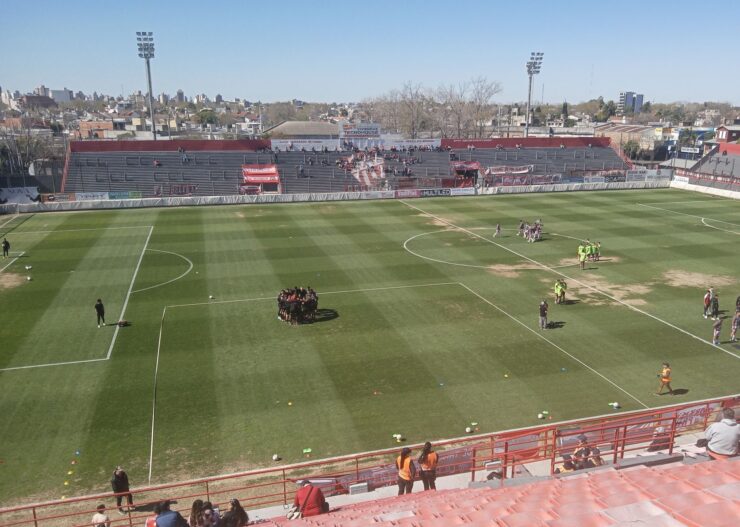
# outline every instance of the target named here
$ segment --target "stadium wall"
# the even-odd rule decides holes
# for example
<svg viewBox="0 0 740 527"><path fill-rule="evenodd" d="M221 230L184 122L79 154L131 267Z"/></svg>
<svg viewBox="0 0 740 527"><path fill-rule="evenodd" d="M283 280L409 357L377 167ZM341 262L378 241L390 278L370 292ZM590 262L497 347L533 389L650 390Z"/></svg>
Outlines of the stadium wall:
<svg viewBox="0 0 740 527"><path fill-rule="evenodd" d="M112 193L80 193L81 200L73 193L55 195L57 199L40 203L13 205L12 210L8 209L9 205L0 205L0 211L7 213L16 211L26 213L105 209L222 205L309 202L346 201L388 199L404 199L428 197L448 197L499 194L612 190L650 189L668 187L671 180L667 178L641 181L584 183L498 187L478 189L472 187L458 188L411 189L390 191L286 194L277 194L182 197L173 197L130 199L106 199Z"/></svg>

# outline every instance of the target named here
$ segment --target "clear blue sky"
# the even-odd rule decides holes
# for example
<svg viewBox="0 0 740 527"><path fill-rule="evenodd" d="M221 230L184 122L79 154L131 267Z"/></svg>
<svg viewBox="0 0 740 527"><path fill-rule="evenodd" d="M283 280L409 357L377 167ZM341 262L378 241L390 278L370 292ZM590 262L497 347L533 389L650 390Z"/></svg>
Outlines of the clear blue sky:
<svg viewBox="0 0 740 527"><path fill-rule="evenodd" d="M181 87L189 97L199 92L256 100L356 101L401 87L406 80L433 87L481 75L500 82L504 90L495 99L502 102L526 100L527 79L524 65L531 50L545 52L542 74L535 78L533 98L552 102L577 102L601 95L614 100L624 89L644 93L647 100L666 102L679 100L740 102L740 58L732 48L732 27L740 21L740 2L704 3L683 0L634 2L594 0L521 0L516 2L493 0L375 0L368 2L324 0L240 1L232 0L194 1L6 0L0 10L3 22L0 34L0 87L28 92L38 85L112 94L146 91L143 61L137 57L134 32L144 30L155 32L156 56L152 63L154 91L172 94ZM712 54L725 45L720 58Z"/></svg>

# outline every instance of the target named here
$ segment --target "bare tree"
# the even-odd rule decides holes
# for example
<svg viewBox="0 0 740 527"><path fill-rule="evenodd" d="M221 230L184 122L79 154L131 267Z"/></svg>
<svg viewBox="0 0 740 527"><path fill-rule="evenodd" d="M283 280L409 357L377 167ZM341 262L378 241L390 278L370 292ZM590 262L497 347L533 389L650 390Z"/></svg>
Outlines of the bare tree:
<svg viewBox="0 0 740 527"><path fill-rule="evenodd" d="M469 122L469 110L466 98L470 85L466 82L460 82L457 86L451 85L441 87L438 91L440 100L449 110L452 125L456 137L462 137L467 136L467 130Z"/></svg>
<svg viewBox="0 0 740 527"><path fill-rule="evenodd" d="M499 83L490 81L486 78L481 76L470 80L470 97L469 102L471 115L475 129L475 137L479 138L483 137L485 128L492 115L492 109L491 100L496 94L501 92L501 87Z"/></svg>
<svg viewBox="0 0 740 527"><path fill-rule="evenodd" d="M424 111L426 99L423 88L420 84L414 84L407 82L400 91L399 96L399 100L402 111L402 124L401 128L408 133L411 139L416 139L420 131L424 116Z"/></svg>

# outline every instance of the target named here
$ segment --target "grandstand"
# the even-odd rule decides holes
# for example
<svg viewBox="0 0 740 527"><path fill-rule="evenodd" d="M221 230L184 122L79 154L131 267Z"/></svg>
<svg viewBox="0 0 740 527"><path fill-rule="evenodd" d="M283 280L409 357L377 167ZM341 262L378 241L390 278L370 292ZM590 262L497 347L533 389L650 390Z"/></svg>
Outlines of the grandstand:
<svg viewBox="0 0 740 527"><path fill-rule="evenodd" d="M523 167L529 179L517 180L519 184L556 181L583 181L584 174L597 174L630 168L617 152L609 147L609 141L590 137L590 141L578 138L534 139L498 139L473 141L443 140L441 148L435 151L414 151L382 152L385 162L385 180L366 181L339 167L338 162L352 154L345 151L311 152L307 151L271 152L269 141L123 141L116 142L80 141L71 143L61 193L110 193L134 197L238 195L242 177L241 165L276 163L280 174L281 189L283 193L332 192L408 188L463 186L451 170L454 160L480 162L482 175L489 166L501 173L520 173ZM478 183L489 185L509 184L502 178L488 177Z"/></svg>

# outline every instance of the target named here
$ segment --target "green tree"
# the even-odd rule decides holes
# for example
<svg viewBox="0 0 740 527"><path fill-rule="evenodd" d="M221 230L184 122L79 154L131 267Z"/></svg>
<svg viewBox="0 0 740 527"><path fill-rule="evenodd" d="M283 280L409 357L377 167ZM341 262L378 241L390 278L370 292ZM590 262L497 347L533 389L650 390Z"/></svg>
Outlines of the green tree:
<svg viewBox="0 0 740 527"><path fill-rule="evenodd" d="M638 155L640 150L640 146L638 142L634 140L631 140L624 144L622 148L625 154L631 159L635 159Z"/></svg>
<svg viewBox="0 0 740 527"><path fill-rule="evenodd" d="M563 102L562 107L562 111L561 113L564 120L567 120L569 115L569 111L568 104L567 102Z"/></svg>
<svg viewBox="0 0 740 527"><path fill-rule="evenodd" d="M219 120L217 114L212 110L208 109L204 109L193 115L192 119L195 123L204 125L211 124L218 124Z"/></svg>
<svg viewBox="0 0 740 527"><path fill-rule="evenodd" d="M651 101L648 101L644 103L641 109L642 112L645 113L651 113L652 111L652 106L650 102Z"/></svg>

